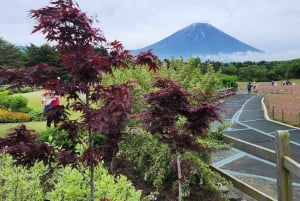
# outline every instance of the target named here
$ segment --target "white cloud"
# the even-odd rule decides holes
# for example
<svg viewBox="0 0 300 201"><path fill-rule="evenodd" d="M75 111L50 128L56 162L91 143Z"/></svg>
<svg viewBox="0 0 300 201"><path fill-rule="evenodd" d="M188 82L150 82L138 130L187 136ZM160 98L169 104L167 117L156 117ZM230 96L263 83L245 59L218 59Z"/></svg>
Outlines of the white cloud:
<svg viewBox="0 0 300 201"><path fill-rule="evenodd" d="M300 58L300 49L293 49L295 50L290 50L283 52L266 53L252 52L239 52L231 54L225 54L221 53L217 55L193 55L194 57L198 56L202 61L212 60L210 61L233 62L256 61L254 62L262 61L270 61L289 60L299 58Z"/></svg>

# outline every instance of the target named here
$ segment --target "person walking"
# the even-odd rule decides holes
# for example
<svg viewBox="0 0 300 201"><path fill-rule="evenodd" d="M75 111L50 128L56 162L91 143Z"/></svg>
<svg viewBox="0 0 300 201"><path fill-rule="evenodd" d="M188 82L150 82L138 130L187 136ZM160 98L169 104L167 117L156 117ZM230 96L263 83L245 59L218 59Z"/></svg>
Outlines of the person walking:
<svg viewBox="0 0 300 201"><path fill-rule="evenodd" d="M249 95L250 94L252 89L252 85L250 81L249 81L247 85L247 90Z"/></svg>
<svg viewBox="0 0 300 201"><path fill-rule="evenodd" d="M254 94L255 93L259 92L258 91L258 87L256 82L254 82L253 87Z"/></svg>

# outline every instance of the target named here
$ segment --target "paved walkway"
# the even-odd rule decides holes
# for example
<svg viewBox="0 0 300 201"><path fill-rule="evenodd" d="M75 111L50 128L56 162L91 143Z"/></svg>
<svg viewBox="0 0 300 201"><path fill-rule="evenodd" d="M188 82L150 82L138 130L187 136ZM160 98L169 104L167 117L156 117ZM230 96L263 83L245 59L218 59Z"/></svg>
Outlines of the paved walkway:
<svg viewBox="0 0 300 201"><path fill-rule="evenodd" d="M229 122L233 123L233 126L225 131L225 134L266 148L274 150L275 148L275 136L277 130L288 130L290 135L291 157L299 163L300 163L300 129L269 120L265 117L265 113L262 101L264 94L252 94L238 93L238 94L227 98L222 102L221 107L224 111L225 122ZM244 152L234 148L228 151L223 151L213 154L213 166L217 167L229 174L234 176L252 186L277 199L276 174L275 164L266 160ZM294 193L294 201L300 201L300 178L293 177Z"/></svg>

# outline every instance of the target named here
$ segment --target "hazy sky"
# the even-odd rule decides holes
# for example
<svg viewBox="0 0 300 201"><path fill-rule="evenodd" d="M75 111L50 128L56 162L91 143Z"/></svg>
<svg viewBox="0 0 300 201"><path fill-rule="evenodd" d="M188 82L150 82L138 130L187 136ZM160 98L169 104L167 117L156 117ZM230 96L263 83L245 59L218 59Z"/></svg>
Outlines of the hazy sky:
<svg viewBox="0 0 300 201"><path fill-rule="evenodd" d="M160 40L166 37L182 28L196 22L206 22L241 41L264 51L271 56L281 59L300 58L300 0L181 0L77 0L80 8L90 16L96 16L99 21L94 27L100 28L108 41L112 41L116 39L122 42L126 49L136 49L144 47ZM41 34L31 34L32 29L36 22L28 16L29 9L37 9L49 4L50 0L0 0L0 24L1 26L0 37L16 45L28 45L32 43L36 45L40 45L46 42Z"/></svg>

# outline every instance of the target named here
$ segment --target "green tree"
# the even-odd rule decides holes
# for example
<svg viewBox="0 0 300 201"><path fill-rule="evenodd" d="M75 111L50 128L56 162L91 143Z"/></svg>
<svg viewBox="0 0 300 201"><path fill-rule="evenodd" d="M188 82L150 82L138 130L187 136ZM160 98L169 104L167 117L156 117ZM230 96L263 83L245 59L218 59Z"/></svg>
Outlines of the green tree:
<svg viewBox="0 0 300 201"><path fill-rule="evenodd" d="M250 65L248 66L239 68L238 73L239 79L243 81L268 81L267 76L266 78L267 73L267 69L265 67L254 65Z"/></svg>
<svg viewBox="0 0 300 201"><path fill-rule="evenodd" d="M223 87L222 85L221 76L221 71L216 72L213 68L213 66L211 63L207 63L207 71L203 76L200 82L201 90L202 90L202 94L211 94L211 95L215 94L216 90L217 89Z"/></svg>
<svg viewBox="0 0 300 201"><path fill-rule="evenodd" d="M282 79L286 79L286 72L287 68L285 63L283 62L281 62L276 65L274 67L275 74L278 75L277 77L279 79L277 80Z"/></svg>
<svg viewBox="0 0 300 201"><path fill-rule="evenodd" d="M225 63L227 64L224 64L222 68L222 72L223 74L232 75L237 75L237 67L232 64L231 64Z"/></svg>
<svg viewBox="0 0 300 201"><path fill-rule="evenodd" d="M290 72L290 77L293 78L300 78L300 59L296 59L291 61L289 66Z"/></svg>
<svg viewBox="0 0 300 201"><path fill-rule="evenodd" d="M58 59L58 54L56 50L48 44L45 44L39 47L32 44L26 48L25 53L25 66L32 66L44 63L48 64L52 66L59 66L60 63Z"/></svg>
<svg viewBox="0 0 300 201"><path fill-rule="evenodd" d="M5 66L9 68L18 68L23 67L23 56L24 58L22 51L16 47L12 44L2 38L0 38L0 66Z"/></svg>

